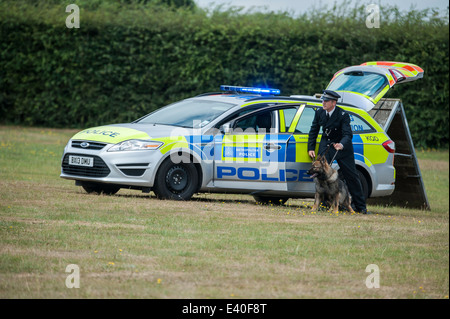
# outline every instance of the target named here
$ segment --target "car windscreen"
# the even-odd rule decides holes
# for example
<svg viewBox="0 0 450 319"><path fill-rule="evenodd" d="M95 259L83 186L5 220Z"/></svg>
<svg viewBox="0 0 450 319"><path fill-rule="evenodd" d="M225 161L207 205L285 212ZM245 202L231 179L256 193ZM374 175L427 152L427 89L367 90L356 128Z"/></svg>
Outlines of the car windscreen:
<svg viewBox="0 0 450 319"><path fill-rule="evenodd" d="M214 101L192 99L190 100L184 100L170 105L160 109L137 121L134 123L147 124L158 124L199 128L206 125L231 108L235 106L235 104L226 103Z"/></svg>
<svg viewBox="0 0 450 319"><path fill-rule="evenodd" d="M376 96L387 84L387 79L383 75L374 73L366 72L351 72L342 74L335 78L331 84L326 88L333 91L347 91L359 93L367 96L372 97Z"/></svg>

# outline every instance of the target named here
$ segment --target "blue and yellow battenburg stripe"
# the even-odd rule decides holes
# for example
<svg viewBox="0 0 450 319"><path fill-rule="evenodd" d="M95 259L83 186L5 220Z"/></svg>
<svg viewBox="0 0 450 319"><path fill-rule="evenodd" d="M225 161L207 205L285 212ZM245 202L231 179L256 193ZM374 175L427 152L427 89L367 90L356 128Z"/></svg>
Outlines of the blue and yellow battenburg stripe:
<svg viewBox="0 0 450 319"><path fill-rule="evenodd" d="M165 153L172 149L189 149L197 154L202 160L214 159L222 161L283 162L290 162L307 163L311 162L307 152L308 134L293 135L289 133L284 134L224 135L210 136L212 135L198 135L163 138L156 139L166 143L160 152ZM375 164L381 164L386 162L388 155L384 150L381 143L388 139L384 133L369 133L367 134L355 134L352 141L355 155L355 159L364 163L369 167ZM264 149L263 145L274 144L280 147L272 151ZM321 137L319 134L316 145L317 152Z"/></svg>

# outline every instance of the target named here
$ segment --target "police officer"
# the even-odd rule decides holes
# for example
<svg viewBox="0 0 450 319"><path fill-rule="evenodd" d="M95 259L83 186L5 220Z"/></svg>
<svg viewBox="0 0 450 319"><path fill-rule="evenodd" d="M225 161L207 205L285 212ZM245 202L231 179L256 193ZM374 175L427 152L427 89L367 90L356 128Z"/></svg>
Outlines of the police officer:
<svg viewBox="0 0 450 319"><path fill-rule="evenodd" d="M317 157L315 153L316 139L322 126L323 132L321 141L319 145L319 154L323 154L329 146L329 148L325 155L329 163L332 160L338 150L339 151L335 158L346 181L350 193L352 197L352 202L355 207L355 211L364 214L370 214L366 208L366 204L360 180L356 169L352 139L353 134L350 125L350 115L336 105L337 101L340 97L339 93L329 90L324 90L322 97L323 104L323 108L317 110L309 133L308 144L308 153L311 158Z"/></svg>

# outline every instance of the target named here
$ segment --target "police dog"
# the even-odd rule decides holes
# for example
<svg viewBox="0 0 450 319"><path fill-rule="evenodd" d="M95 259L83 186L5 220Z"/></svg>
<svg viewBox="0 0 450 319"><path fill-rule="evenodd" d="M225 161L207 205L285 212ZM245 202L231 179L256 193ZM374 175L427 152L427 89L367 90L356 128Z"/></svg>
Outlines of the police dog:
<svg viewBox="0 0 450 319"><path fill-rule="evenodd" d="M329 165L325 156L321 156L319 155L316 160L312 163L312 167L306 172L314 178L316 191L314 204L312 208L313 211L317 210L320 204L322 203L332 208L334 213L337 213L340 205L351 213L355 213L351 206L351 200L347 186L343 180L338 177L338 172Z"/></svg>

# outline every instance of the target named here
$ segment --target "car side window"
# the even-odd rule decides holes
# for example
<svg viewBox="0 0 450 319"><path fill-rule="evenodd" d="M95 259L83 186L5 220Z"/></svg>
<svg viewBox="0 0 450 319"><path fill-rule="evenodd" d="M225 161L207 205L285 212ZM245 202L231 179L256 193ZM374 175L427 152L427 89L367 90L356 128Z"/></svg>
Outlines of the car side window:
<svg viewBox="0 0 450 319"><path fill-rule="evenodd" d="M349 114L350 118L350 124L353 134L359 134L364 133L375 132L376 130L367 122L361 117L360 116L350 112L346 112Z"/></svg>
<svg viewBox="0 0 450 319"><path fill-rule="evenodd" d="M296 127L294 134L308 134L311 128L312 123L317 109L310 106L307 106L303 111ZM319 134L322 134L322 128L320 128Z"/></svg>
<svg viewBox="0 0 450 319"><path fill-rule="evenodd" d="M233 131L237 133L242 132L249 134L256 133L269 132L273 127L274 120L273 111L267 111L265 112L259 112L251 116L245 117L237 121L234 126Z"/></svg>
<svg viewBox="0 0 450 319"><path fill-rule="evenodd" d="M266 106L272 105L273 104L265 103L260 103L262 104L257 104L249 107L245 107L245 108L237 112L236 112L222 120L214 126L217 128L218 128L225 123L232 121L234 119L251 112Z"/></svg>

